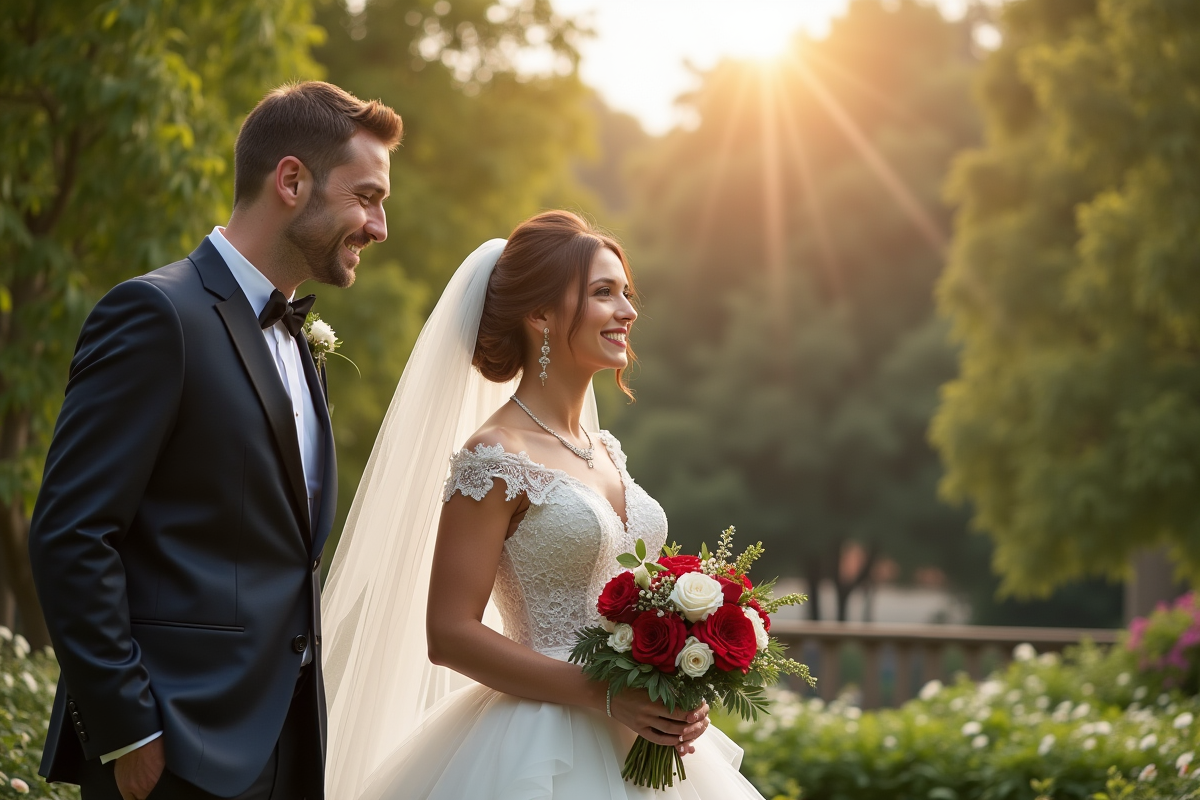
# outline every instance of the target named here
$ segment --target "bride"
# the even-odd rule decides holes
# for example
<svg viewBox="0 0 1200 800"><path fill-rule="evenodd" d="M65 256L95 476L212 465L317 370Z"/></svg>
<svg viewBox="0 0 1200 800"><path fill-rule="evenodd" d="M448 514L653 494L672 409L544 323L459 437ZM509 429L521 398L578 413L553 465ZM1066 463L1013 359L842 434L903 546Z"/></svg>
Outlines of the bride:
<svg viewBox="0 0 1200 800"><path fill-rule="evenodd" d="M636 315L630 271L620 246L574 214L551 210L520 224L507 241L491 240L472 253L457 271L424 327L392 401L359 488L324 593L325 670L329 713L327 796L332 800L482 800L659 798L706 800L762 799L737 770L742 751L718 730L709 730L708 707L670 713L641 690L610 694L567 660L577 630L599 622L595 599L618 568L615 558L643 538L652 551L664 545L668 526L661 507L630 478L618 440L599 428L591 385L594 373L614 369L619 388L630 359L628 333ZM686 754L688 779L658 793L623 781L620 775L626 753L638 734Z"/></svg>

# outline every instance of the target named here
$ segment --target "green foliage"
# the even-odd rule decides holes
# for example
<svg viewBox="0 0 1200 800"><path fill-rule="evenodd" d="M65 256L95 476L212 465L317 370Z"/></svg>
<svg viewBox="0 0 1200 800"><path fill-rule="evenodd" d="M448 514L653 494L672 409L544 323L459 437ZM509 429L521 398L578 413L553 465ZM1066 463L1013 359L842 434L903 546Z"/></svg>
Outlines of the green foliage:
<svg viewBox="0 0 1200 800"><path fill-rule="evenodd" d="M665 507L674 532L692 553L713 519L733 519L767 545L770 570L838 584L841 604L885 556L908 568L939 564L950 574L969 574L961 559L965 516L940 504L935 493L941 470L925 438L940 384L954 376L954 355L934 314L932 288L943 261L929 228L950 227L939 193L954 152L977 141L977 123L969 99L969 25L945 21L931 5L857 0L822 41L800 41L775 67L728 61L709 71L687 103L698 122L693 129L675 131L634 158L627 239L645 309L634 330L641 367L634 383L640 401L633 409L604 396L604 418L621 437L640 480ZM845 119L910 192L908 206L898 202L837 120ZM870 553L860 575L846 578L837 569L846 550L856 542ZM832 115L816 87L824 87L846 116ZM913 207L929 226L914 224Z"/></svg>
<svg viewBox="0 0 1200 800"><path fill-rule="evenodd" d="M1065 661L1053 653L1038 656L1025 645L1015 652L1020 659L979 685L962 678L952 687L930 682L918 698L899 709L865 712L840 700L827 704L817 699L803 700L787 693L776 698L772 716L754 724L721 719L720 723L746 750L742 771L766 797L805 797L856 800L890 797L995 800L1085 800L1106 792L1110 797L1179 798L1200 790L1191 764L1200 745L1200 698L1178 693L1155 693L1136 673L1131 653L1119 646L1106 653L1088 645L1069 653ZM1157 776L1137 780L1151 763Z"/></svg>
<svg viewBox="0 0 1200 800"><path fill-rule="evenodd" d="M37 775L58 676L58 664L49 651L31 653L27 643L21 635L13 639L8 629L0 627L0 798L28 797L73 800L79 798L78 787L59 783L48 784ZM27 795L12 786L13 779L25 782L29 789Z"/></svg>
<svg viewBox="0 0 1200 800"><path fill-rule="evenodd" d="M317 74L307 50L320 38L307 0L266 0L170 2L166 0L108 0L104 2L13 0L0 18L0 395L0 586L13 587L33 644L47 644L26 567L26 519L37 491L46 449L67 376L67 366L80 325L94 301L117 282L185 256L214 224L227 218L231 196L233 142L240 118L267 89L289 78Z"/></svg>
<svg viewBox="0 0 1200 800"><path fill-rule="evenodd" d="M1006 591L1037 595L1085 574L1123 578L1136 548L1166 543L1189 574L1200 574L1200 479L1194 456L1200 448L1200 371L1195 356L1200 337L1200 279L1194 266L1200 258L1200 189L1195 178L1200 149L1200 4L1177 0L1021 0L1003 7L1003 45L986 62L978 89L987 120L987 146L959 158L948 188L959 208L952 258L938 291L962 346L961 377L948 385L932 431L947 467L946 493L973 505L976 525L992 535Z"/></svg>

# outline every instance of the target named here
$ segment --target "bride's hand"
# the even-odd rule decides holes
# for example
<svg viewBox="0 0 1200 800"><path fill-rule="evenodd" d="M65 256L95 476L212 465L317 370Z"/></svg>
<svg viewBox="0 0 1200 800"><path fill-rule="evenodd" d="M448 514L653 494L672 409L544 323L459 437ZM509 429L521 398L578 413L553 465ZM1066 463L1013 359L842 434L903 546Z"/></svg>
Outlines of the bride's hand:
<svg viewBox="0 0 1200 800"><path fill-rule="evenodd" d="M710 725L708 717L709 707L707 703L691 711L677 709L671 713L661 701L651 701L645 690L625 690L613 695L611 702L611 716L650 742L676 747L681 756L694 752L693 743Z"/></svg>

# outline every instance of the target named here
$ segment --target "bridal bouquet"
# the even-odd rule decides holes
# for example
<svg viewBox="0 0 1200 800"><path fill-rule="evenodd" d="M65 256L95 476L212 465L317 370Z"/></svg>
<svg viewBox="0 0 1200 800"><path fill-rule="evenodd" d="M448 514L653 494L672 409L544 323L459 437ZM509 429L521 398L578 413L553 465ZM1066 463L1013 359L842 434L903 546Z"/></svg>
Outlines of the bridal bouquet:
<svg viewBox="0 0 1200 800"><path fill-rule="evenodd" d="M806 666L784 656L785 646L769 635L771 614L781 607L805 602L805 595L792 594L772 600L773 581L755 586L747 575L751 565L764 551L760 542L733 559L731 548L735 528L723 531L715 554L702 545L700 555L679 555L679 545L667 546L656 558L648 559L646 544L638 539L635 553L622 554L617 560L624 569L605 586L596 604L604 623L578 631L570 660L581 665L588 678L608 683L610 696L620 690L644 688L652 700L661 700L669 710L719 704L746 719L757 719L758 712L769 713L764 691L784 674L796 675L811 685L816 685ZM676 768L681 780L686 778L682 759L674 747L652 743L639 736L627 757L621 776L634 784L659 790L672 785Z"/></svg>

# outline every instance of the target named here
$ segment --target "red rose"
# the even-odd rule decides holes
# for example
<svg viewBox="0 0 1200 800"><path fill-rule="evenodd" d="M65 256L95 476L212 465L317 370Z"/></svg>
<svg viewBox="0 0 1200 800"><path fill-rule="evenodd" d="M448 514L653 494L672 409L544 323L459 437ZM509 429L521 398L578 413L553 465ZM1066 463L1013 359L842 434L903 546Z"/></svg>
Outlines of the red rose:
<svg viewBox="0 0 1200 800"><path fill-rule="evenodd" d="M764 612L757 600L752 599L748 601L747 605L755 610L763 620L765 630L769 633L771 625L770 617Z"/></svg>
<svg viewBox="0 0 1200 800"><path fill-rule="evenodd" d="M747 670L757 650L756 634L753 626L739 605L722 605L705 620L696 623L692 629L692 634L712 649L716 666L723 671L741 670L744 674Z"/></svg>
<svg viewBox="0 0 1200 800"><path fill-rule="evenodd" d="M683 647L688 635L686 626L678 615L669 613L659 616L660 611L648 610L639 614L632 624L633 632L633 640L631 654L637 662L654 666L664 673L674 673L676 669L675 661ZM751 635L753 641L753 629Z"/></svg>
<svg viewBox="0 0 1200 800"><path fill-rule="evenodd" d="M691 555L678 555L676 556L663 556L658 559L658 564L664 567L677 578L687 573L701 571L701 561L699 557Z"/></svg>
<svg viewBox="0 0 1200 800"><path fill-rule="evenodd" d="M635 607L639 597L639 588L636 583L632 571L623 571L609 581L602 591L597 603L597 609L600 615L613 622L632 623L639 613Z"/></svg>
<svg viewBox="0 0 1200 800"><path fill-rule="evenodd" d="M748 577L743 573L740 580L746 590L749 591L753 589L753 585ZM735 568L731 567L728 570L728 574L736 580L737 577Z"/></svg>
<svg viewBox="0 0 1200 800"><path fill-rule="evenodd" d="M724 604L729 605L737 605L743 592L744 588L741 584L731 579L718 575L716 577L722 587Z"/></svg>

